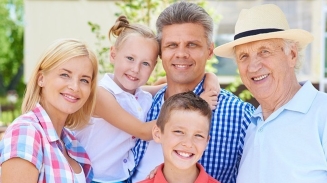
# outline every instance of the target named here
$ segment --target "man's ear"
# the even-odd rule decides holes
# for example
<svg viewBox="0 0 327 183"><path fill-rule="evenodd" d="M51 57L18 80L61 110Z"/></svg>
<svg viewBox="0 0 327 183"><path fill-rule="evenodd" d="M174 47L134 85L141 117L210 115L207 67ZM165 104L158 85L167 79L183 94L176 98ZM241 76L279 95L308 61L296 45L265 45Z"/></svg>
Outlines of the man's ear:
<svg viewBox="0 0 327 183"><path fill-rule="evenodd" d="M116 49L113 45L110 49L110 63L114 64L115 62L116 54L117 50Z"/></svg>
<svg viewBox="0 0 327 183"><path fill-rule="evenodd" d="M290 56L290 60L289 63L290 67L295 68L295 67L297 63L299 54L296 48L296 46L292 46L292 48L291 48L289 56Z"/></svg>
<svg viewBox="0 0 327 183"><path fill-rule="evenodd" d="M152 132L153 140L158 143L161 143L161 132L160 128L156 125L155 124L152 130Z"/></svg>
<svg viewBox="0 0 327 183"><path fill-rule="evenodd" d="M209 52L208 59L207 60L211 59L214 54L213 52L214 48L214 43L212 42L209 46Z"/></svg>

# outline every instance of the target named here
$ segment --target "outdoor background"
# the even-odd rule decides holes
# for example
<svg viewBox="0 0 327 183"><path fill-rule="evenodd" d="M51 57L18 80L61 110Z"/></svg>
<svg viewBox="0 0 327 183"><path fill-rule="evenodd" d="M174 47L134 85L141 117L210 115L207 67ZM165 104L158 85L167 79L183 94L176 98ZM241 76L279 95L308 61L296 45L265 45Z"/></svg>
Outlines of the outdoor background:
<svg viewBox="0 0 327 183"><path fill-rule="evenodd" d="M155 21L160 12L171 3L176 1L168 0L123 0L119 1L107 0L0 0L0 127L0 131L20 114L20 107L26 85L32 71L44 49L55 40L61 38L75 38L85 41L97 52L100 63L100 74L113 71L109 64L108 51L114 40L108 41L108 31L115 21L118 15L126 14L131 22L146 24L155 30ZM300 28L311 32L315 38L313 43L308 46L304 55L304 61L298 75L299 81L311 80L320 91L327 92L326 51L326 26L327 4L325 0L269 0L215 0L207 1L193 1L206 9L215 21L214 38L216 46L232 40L234 35L234 25L242 8L250 8L256 5L271 3L278 5L285 13L291 28ZM214 57L207 65L207 70L217 74L222 87L226 88L246 100L257 106L256 102L241 84L234 61L223 58ZM148 83L153 84L157 79L165 74L159 62Z"/></svg>

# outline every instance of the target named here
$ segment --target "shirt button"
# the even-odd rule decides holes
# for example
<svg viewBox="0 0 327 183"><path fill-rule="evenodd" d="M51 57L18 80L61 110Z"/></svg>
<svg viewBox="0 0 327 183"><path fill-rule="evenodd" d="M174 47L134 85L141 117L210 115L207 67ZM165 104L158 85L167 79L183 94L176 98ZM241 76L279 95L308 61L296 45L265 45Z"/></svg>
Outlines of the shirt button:
<svg viewBox="0 0 327 183"><path fill-rule="evenodd" d="M127 163L127 160L125 159L122 161L125 163Z"/></svg>
<svg viewBox="0 0 327 183"><path fill-rule="evenodd" d="M262 132L263 130L263 128L261 128L260 127L259 132Z"/></svg>
<svg viewBox="0 0 327 183"><path fill-rule="evenodd" d="M142 111L142 108L138 108L138 111Z"/></svg>
<svg viewBox="0 0 327 183"><path fill-rule="evenodd" d="M132 136L132 139L135 139L135 136Z"/></svg>

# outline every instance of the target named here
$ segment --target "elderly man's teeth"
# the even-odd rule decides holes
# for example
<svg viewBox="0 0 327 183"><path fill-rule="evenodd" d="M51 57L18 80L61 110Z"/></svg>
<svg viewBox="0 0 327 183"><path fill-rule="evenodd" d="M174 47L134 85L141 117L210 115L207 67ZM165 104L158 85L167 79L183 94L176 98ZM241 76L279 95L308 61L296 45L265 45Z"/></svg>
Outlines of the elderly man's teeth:
<svg viewBox="0 0 327 183"><path fill-rule="evenodd" d="M265 75L264 75L257 77L253 78L253 80L258 81L263 79L267 77L269 75L267 74Z"/></svg>

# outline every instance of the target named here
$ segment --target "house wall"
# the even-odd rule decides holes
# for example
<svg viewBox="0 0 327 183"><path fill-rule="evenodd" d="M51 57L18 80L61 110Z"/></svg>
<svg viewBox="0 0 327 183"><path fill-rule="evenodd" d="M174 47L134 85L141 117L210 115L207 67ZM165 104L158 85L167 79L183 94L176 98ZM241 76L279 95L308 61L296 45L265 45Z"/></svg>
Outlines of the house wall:
<svg viewBox="0 0 327 183"><path fill-rule="evenodd" d="M105 0L101 1L95 0L25 0L25 19L26 23L25 28L24 48L25 78L25 82L27 82L35 65L45 48L51 44L54 40L62 38L73 38L80 39L88 43L94 50L96 49L95 44L96 40L95 35L91 31L90 26L86 23L89 21L99 24L103 35L107 35L109 28L114 24L115 18L114 14L119 11L114 2Z"/></svg>
<svg viewBox="0 0 327 183"><path fill-rule="evenodd" d="M95 50L96 39L87 23L89 21L100 24L103 35L107 35L108 30L113 24L116 18L115 13L120 11L115 5L115 1L107 0L25 0L25 18L26 22L25 33L25 82L27 82L34 67L44 49L56 39L71 37L83 40L86 42ZM324 23L322 20L322 10L325 4L325 0L299 0L295 1L283 0L268 1L264 0L258 0L238 1L240 0L226 1L221 0L219 1L209 1L210 7L215 11L222 16L221 21L215 25L216 29L215 39L224 34L233 35L235 22L241 9L246 8L265 3L273 3L281 7L286 14L288 20L291 28L301 28L309 31L314 35L315 39L311 45L307 49L303 66L298 75L299 80L310 80L315 83L319 82L319 78L321 70L321 52L324 51L321 40L323 35L321 27ZM221 83L228 83L234 81L234 77L219 75L219 79ZM220 64L231 65L228 69L234 70L233 61L225 61L221 59ZM218 73L223 73L221 67L220 72L218 67Z"/></svg>

